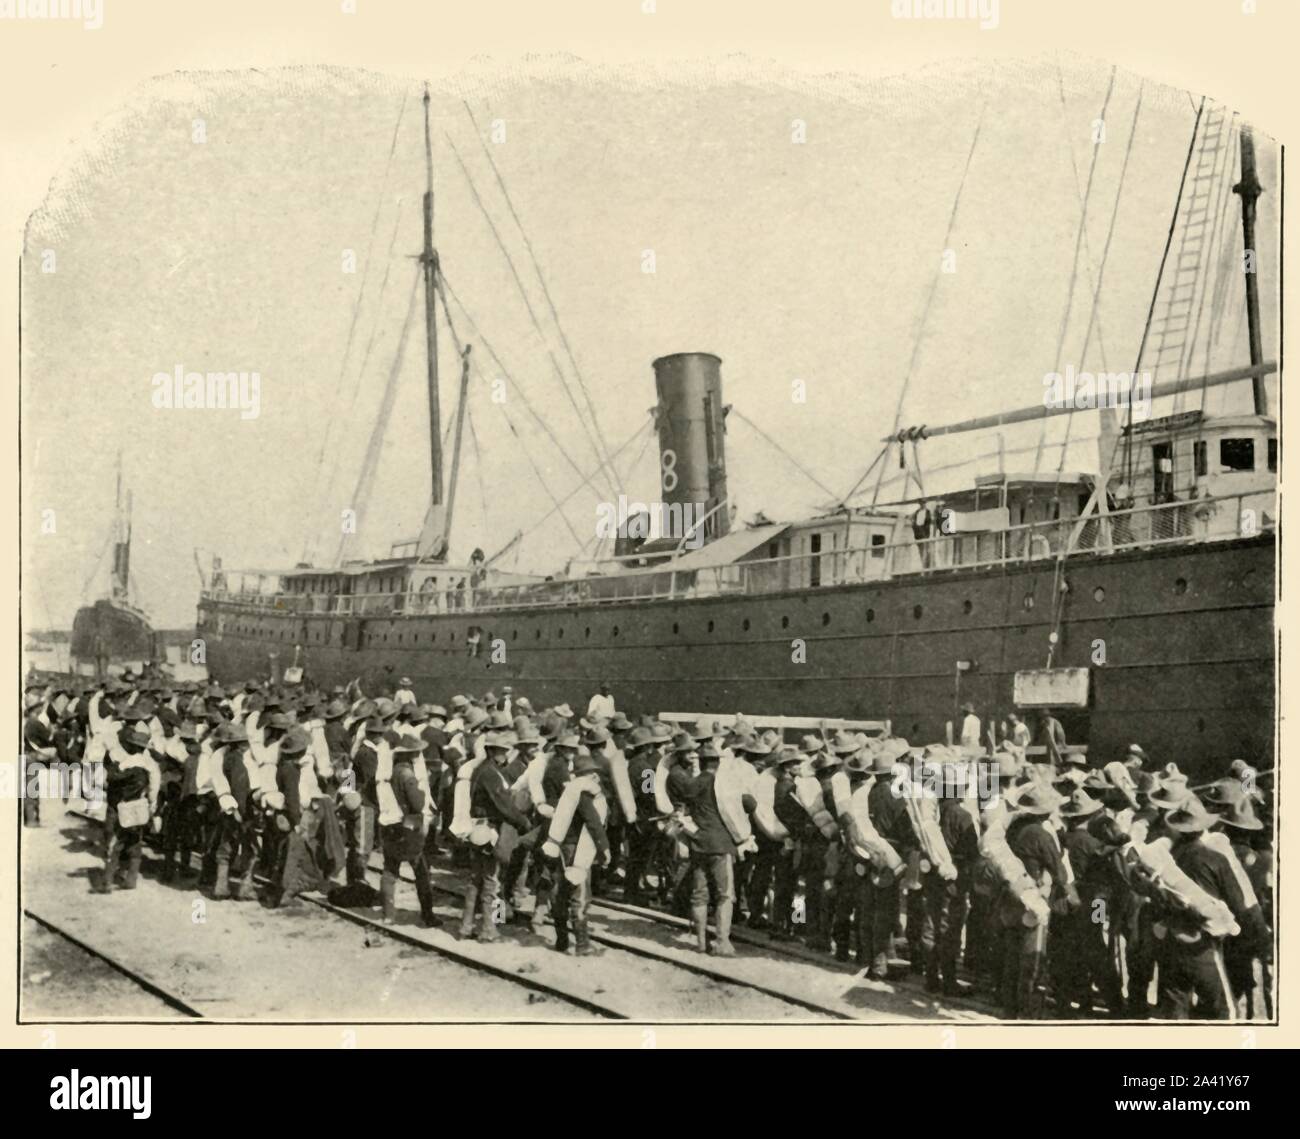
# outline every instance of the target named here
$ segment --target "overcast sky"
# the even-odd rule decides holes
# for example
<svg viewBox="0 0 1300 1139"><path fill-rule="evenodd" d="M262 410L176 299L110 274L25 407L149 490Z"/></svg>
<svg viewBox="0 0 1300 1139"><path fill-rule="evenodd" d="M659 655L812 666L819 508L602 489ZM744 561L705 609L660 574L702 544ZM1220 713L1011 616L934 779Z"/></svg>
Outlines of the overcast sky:
<svg viewBox="0 0 1300 1139"><path fill-rule="evenodd" d="M1044 373L1066 366L1133 368L1200 95L1147 84L1112 241L1091 352L1079 358L1140 84L1136 75L1117 76L1089 203L1088 237L1062 353L1057 355L1093 134L1110 78L1109 65L1044 61L950 64L890 80L704 85L568 62L460 90L432 82L437 243L447 281L481 332L453 305L456 332L474 344L475 371L451 554L498 550L519 529L527 533L510 565L552 573L594 533L597 503L616 490L643 499L656 494L656 449L639 438L617 461L619 476L573 495L564 514L541 520L598 460L551 357L587 410L522 238L479 142L488 145L539 263L610 452L640 429L654 400L651 359L692 349L721 355L725 397L837 495L855 483L891 427L917 335L922 343L903 404L902 423L940 423L1041 402ZM318 563L331 559L395 354L417 269L424 168L420 81L332 69L163 76L114 111L58 172L29 224L22 285L25 591L29 624L68 626L108 537L117 449L136 497L133 566L141 601L161 627L190 624L199 587L192 550L222 555L227 566L289 566L313 549ZM420 529L429 482L421 295L357 552L377 554ZM735 415L727 437L730 488L742 516L799 517L830 497ZM184 370L258 372L261 412L156 409L152 376ZM1275 335L1278 158L1272 139L1259 135L1261 271L1266 345ZM994 468L995 434L931 441L921 451L932 469L931 494ZM941 277L927 321L919 322L977 124L983 120L950 242L958 271ZM1233 280L1214 368L1247 362L1240 282ZM452 417L460 366L444 321L440 356L444 417ZM1007 430L1008 468L1032 470L1039 426ZM1067 470L1095 466L1095 417L1079 417ZM540 335L453 149L454 145L527 288ZM1211 395L1210 410L1250 410L1248 383ZM508 376L506 404L493 403L491 380ZM55 533L40 533L43 511L54 510ZM791 400L792 381L805 381L807 402ZM106 588L107 558L88 592ZM343 272L344 250L355 251L356 272Z"/></svg>

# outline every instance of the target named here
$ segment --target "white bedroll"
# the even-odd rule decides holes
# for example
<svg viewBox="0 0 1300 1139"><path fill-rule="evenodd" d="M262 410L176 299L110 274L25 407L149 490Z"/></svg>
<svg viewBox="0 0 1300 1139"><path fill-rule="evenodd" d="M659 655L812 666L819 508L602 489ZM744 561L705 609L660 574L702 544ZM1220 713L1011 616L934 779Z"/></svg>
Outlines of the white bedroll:
<svg viewBox="0 0 1300 1139"><path fill-rule="evenodd" d="M661 721L679 724L694 724L701 721L713 721L719 728L730 728L739 718L759 728L806 730L851 730L888 736L891 732L891 720L858 720L834 718L800 717L754 714L729 714L706 712L663 712L658 715Z"/></svg>

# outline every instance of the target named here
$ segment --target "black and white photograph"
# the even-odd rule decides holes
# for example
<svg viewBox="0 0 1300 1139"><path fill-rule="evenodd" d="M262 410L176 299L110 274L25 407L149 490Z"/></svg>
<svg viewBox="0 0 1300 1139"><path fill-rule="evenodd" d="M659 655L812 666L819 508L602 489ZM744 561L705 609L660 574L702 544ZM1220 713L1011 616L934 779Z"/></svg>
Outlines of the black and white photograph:
<svg viewBox="0 0 1300 1139"><path fill-rule="evenodd" d="M1280 125L1211 85L1072 48L977 55L1020 16L1012 3L882 3L871 24L917 43L937 27L951 45L922 66L814 68L703 46L692 59L598 60L579 50L390 68L301 57L162 69L105 93L26 203L15 280L18 681L16 992L19 1024L466 1025L823 1025L936 1026L1278 1025L1277 914L1284 160ZM37 18L71 21L79 52L127 10L107 3L0 4L6 52ZM1266 17L1234 3L1216 25L1224 52L1244 53ZM625 24L688 20L677 5L629 3ZM366 3L323 5L345 31L373 18Z"/></svg>

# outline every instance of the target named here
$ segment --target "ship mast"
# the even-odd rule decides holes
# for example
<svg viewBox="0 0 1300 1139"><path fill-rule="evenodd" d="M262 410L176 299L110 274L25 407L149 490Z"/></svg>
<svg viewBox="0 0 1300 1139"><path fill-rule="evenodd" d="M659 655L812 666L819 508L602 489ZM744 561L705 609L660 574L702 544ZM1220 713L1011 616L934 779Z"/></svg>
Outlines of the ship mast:
<svg viewBox="0 0 1300 1139"><path fill-rule="evenodd" d="M453 459L447 497L444 527L444 538L449 540L452 524L458 479L463 431L468 393L471 345L465 345L462 356L462 370L453 448Z"/></svg>
<svg viewBox="0 0 1300 1139"><path fill-rule="evenodd" d="M439 267L438 256L433 244L433 211L434 207L432 154L430 130L430 94L426 83L423 99L427 186L423 197L424 245L420 259L423 266L427 347L427 378L429 413L429 431L431 466L431 505L436 509L443 501L443 491L437 341L435 306Z"/></svg>
<svg viewBox="0 0 1300 1139"><path fill-rule="evenodd" d="M1259 313L1257 274L1257 258L1255 241L1256 202L1262 191L1256 172L1253 136L1250 127L1243 125L1240 134L1241 179L1232 189L1240 196L1243 228L1245 285L1251 367L1257 370L1263 361L1262 342ZM1268 415L1268 399L1264 373L1257 371L1252 375L1252 389L1255 415Z"/></svg>

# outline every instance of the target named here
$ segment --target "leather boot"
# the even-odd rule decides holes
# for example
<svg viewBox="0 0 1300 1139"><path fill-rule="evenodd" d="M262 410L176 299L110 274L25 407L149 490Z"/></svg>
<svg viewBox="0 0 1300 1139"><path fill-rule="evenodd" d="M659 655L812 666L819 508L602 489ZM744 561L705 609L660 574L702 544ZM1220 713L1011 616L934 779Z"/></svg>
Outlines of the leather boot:
<svg viewBox="0 0 1300 1139"><path fill-rule="evenodd" d="M555 948L558 952L565 953L569 950L569 927L566 915L557 910L555 917L556 939Z"/></svg>
<svg viewBox="0 0 1300 1139"><path fill-rule="evenodd" d="M174 881L176 875L175 850L170 848L165 854L164 863L158 879L164 883L170 883Z"/></svg>
<svg viewBox="0 0 1300 1139"><path fill-rule="evenodd" d="M216 863L215 880L212 892L213 899L221 900L230 898L229 877L229 862L219 858Z"/></svg>
<svg viewBox="0 0 1300 1139"><path fill-rule="evenodd" d="M216 880L216 861L214 856L205 854L201 861L201 866L199 878L199 886L213 886Z"/></svg>
<svg viewBox="0 0 1300 1139"><path fill-rule="evenodd" d="M395 894L397 881L395 873L383 872L380 889L382 908L382 920L384 925L393 925L396 921L396 909Z"/></svg>
<svg viewBox="0 0 1300 1139"><path fill-rule="evenodd" d="M496 924L496 909L499 882L487 882L481 892L480 897L481 922L478 938L481 942L488 943L499 940L499 935Z"/></svg>
<svg viewBox="0 0 1300 1139"><path fill-rule="evenodd" d="M717 937L712 950L714 955L722 957L735 957L735 950L730 940L730 933L734 903L727 901L718 904L716 917L717 931Z"/></svg>
<svg viewBox="0 0 1300 1139"><path fill-rule="evenodd" d="M574 921L575 951L575 956L598 956L603 954L603 948L591 943L588 920L585 918Z"/></svg>
<svg viewBox="0 0 1300 1139"><path fill-rule="evenodd" d="M347 856L346 867L346 884L350 886L365 883L366 879L366 860L356 852L352 852Z"/></svg>
<svg viewBox="0 0 1300 1139"><path fill-rule="evenodd" d="M122 888L128 890L137 889L139 873L142 857L142 852L138 846L128 855Z"/></svg>
<svg viewBox="0 0 1300 1139"><path fill-rule="evenodd" d="M472 884L467 884L464 896L464 904L459 932L460 939L468 939L473 937L475 917L478 898L478 888Z"/></svg>
<svg viewBox="0 0 1300 1139"><path fill-rule="evenodd" d="M238 901L254 901L258 900L257 888L253 881L253 872L250 865L239 879L233 895ZM277 897L277 903L284 899Z"/></svg>
<svg viewBox="0 0 1300 1139"><path fill-rule="evenodd" d="M702 953L708 953L708 935L707 930L708 906L691 906L691 915L697 942L697 950Z"/></svg>
<svg viewBox="0 0 1300 1139"><path fill-rule="evenodd" d="M436 928L442 925L441 919L434 913L433 892L426 867L420 865L415 868L416 888L417 896L420 906L422 928Z"/></svg>

